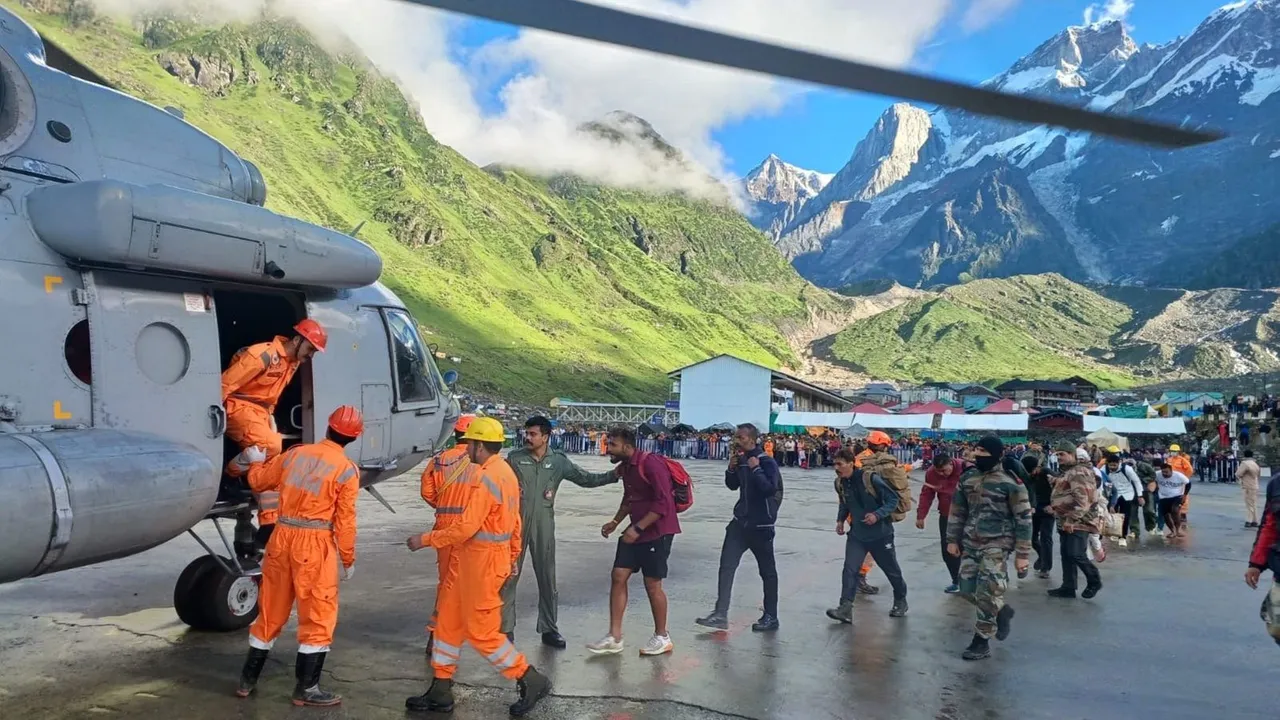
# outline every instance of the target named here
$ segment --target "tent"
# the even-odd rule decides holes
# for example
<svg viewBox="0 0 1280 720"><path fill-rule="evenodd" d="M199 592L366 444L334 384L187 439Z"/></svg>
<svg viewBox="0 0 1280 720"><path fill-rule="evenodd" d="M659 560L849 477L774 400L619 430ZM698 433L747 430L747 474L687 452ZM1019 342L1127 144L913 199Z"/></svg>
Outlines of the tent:
<svg viewBox="0 0 1280 720"><path fill-rule="evenodd" d="M736 427L730 423L718 423L707 428L702 432L732 432L736 430Z"/></svg>
<svg viewBox="0 0 1280 720"><path fill-rule="evenodd" d="M670 431L673 434L693 434L697 432L696 428L689 425L681 423L671 428Z"/></svg>
<svg viewBox="0 0 1280 720"><path fill-rule="evenodd" d="M852 426L841 431L841 435L846 438L859 439L865 438L869 434L869 430L865 427L859 424L855 424Z"/></svg>
<svg viewBox="0 0 1280 720"><path fill-rule="evenodd" d="M660 423L649 422L641 425L637 427L637 435L642 436L653 436L668 433L668 429Z"/></svg>
<svg viewBox="0 0 1280 720"><path fill-rule="evenodd" d="M1090 445L1095 445L1104 449L1114 446L1118 447L1122 450L1129 450L1129 443L1127 438L1117 435L1106 428L1102 428L1089 434L1085 439L1086 443Z"/></svg>
<svg viewBox="0 0 1280 720"><path fill-rule="evenodd" d="M1184 419L1179 417L1169 418L1145 418L1141 419L1108 417L1085 415L1083 419L1083 429L1087 434L1104 428L1110 430L1113 434L1130 435L1144 434L1149 435L1183 435L1187 432Z"/></svg>
<svg viewBox="0 0 1280 720"><path fill-rule="evenodd" d="M1011 399L1005 398L984 407L976 412L983 414L1008 414L1020 412L1020 405Z"/></svg>
<svg viewBox="0 0 1280 720"><path fill-rule="evenodd" d="M865 402L853 408L850 412L854 413L877 414L892 414L891 411L881 406L869 402Z"/></svg>

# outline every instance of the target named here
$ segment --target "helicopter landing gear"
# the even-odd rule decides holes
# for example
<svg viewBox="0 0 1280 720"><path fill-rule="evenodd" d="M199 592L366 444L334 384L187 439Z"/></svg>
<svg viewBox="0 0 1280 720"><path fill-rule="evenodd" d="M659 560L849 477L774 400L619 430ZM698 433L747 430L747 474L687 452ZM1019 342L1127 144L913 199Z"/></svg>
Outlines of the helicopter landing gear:
<svg viewBox="0 0 1280 720"><path fill-rule="evenodd" d="M255 529L250 519L252 511L245 507L233 510L236 523L233 542L229 542L219 521L227 515L211 515L212 519L228 555L218 554L192 530L187 531L209 553L191 562L180 575L174 589L174 607L180 619L194 630L221 632L241 630L249 626L258 616L258 598L261 573L260 565L261 553L255 540Z"/></svg>

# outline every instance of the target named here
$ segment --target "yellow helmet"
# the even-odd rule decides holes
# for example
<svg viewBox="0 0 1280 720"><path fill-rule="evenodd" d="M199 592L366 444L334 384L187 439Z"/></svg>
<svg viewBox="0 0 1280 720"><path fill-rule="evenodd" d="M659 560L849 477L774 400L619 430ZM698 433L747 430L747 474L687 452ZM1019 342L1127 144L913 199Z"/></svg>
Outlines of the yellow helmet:
<svg viewBox="0 0 1280 720"><path fill-rule="evenodd" d="M485 417L478 417L469 425L462 439L483 442L495 442L500 443L505 441L505 432L500 422L496 419Z"/></svg>
<svg viewBox="0 0 1280 720"><path fill-rule="evenodd" d="M1122 451L1117 445L1113 445L1107 448L1107 452L1111 454L1118 454Z"/></svg>
<svg viewBox="0 0 1280 720"><path fill-rule="evenodd" d="M1173 452L1181 452L1181 448L1179 444L1172 444L1169 446L1169 450Z"/></svg>

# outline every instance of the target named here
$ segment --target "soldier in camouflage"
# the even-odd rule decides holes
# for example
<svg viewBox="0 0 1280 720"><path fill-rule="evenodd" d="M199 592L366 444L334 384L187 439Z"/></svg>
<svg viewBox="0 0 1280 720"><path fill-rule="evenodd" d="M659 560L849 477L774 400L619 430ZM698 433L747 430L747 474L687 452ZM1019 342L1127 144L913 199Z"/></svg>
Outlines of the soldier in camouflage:
<svg viewBox="0 0 1280 720"><path fill-rule="evenodd" d="M947 528L948 553L961 557L959 584L962 595L977 606L977 620L974 637L962 656L965 660L977 660L990 656L989 639L1004 640L1009 635L1014 609L1003 601L1007 585L1007 560L1011 552L1015 554L1015 568L1021 578L1027 572L1031 547L1033 513L1026 487L1002 467L1004 449L1001 439L988 435L979 441L972 454L977 471L967 473L956 492L951 508Z"/></svg>
<svg viewBox="0 0 1280 720"><path fill-rule="evenodd" d="M1061 587L1047 591L1050 596L1064 598L1075 598L1078 570L1085 575L1087 584L1081 596L1087 599L1094 597L1102 587L1100 572L1088 557L1088 535L1100 532L1100 519L1095 509L1097 494L1097 481L1092 466L1078 461L1074 445L1065 441L1055 446L1062 474L1054 483L1048 511L1057 519L1063 579Z"/></svg>

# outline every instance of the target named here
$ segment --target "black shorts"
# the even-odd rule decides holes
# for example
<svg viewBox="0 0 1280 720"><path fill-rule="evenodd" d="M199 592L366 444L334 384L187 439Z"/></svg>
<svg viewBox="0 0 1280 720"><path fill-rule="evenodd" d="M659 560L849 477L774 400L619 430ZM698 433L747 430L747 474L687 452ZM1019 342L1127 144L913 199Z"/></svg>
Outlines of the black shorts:
<svg viewBox="0 0 1280 720"><path fill-rule="evenodd" d="M1183 499L1182 495L1174 498L1161 498L1158 502L1160 512L1163 517L1171 514L1180 514L1180 510Z"/></svg>
<svg viewBox="0 0 1280 720"><path fill-rule="evenodd" d="M623 568L636 572L642 572L645 578L664 579L668 573L668 560L674 535L667 535L653 541L641 543L627 544L619 540L613 568Z"/></svg>

